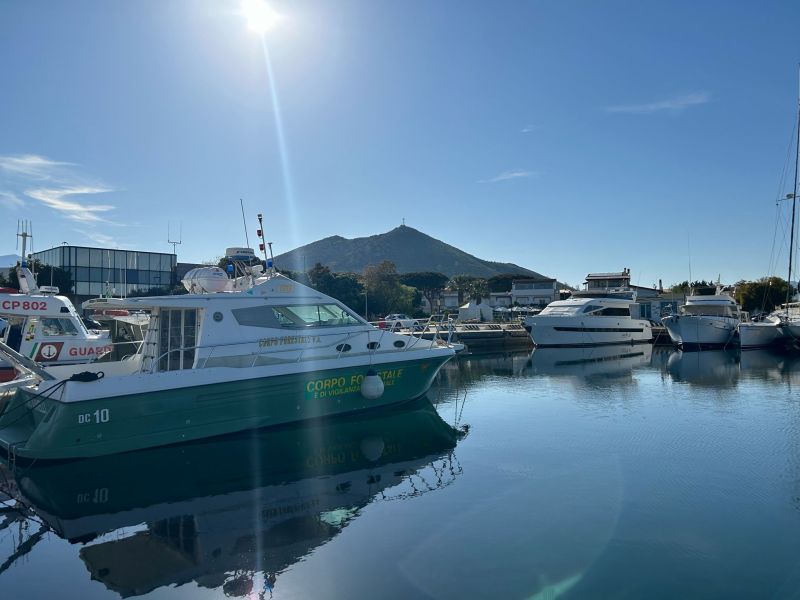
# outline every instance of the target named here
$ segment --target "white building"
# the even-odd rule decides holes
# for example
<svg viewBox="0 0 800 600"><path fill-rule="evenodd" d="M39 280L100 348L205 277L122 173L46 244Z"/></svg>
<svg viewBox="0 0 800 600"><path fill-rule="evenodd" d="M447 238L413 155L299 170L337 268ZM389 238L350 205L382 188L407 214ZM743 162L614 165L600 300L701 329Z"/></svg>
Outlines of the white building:
<svg viewBox="0 0 800 600"><path fill-rule="evenodd" d="M512 281L512 288L510 293L511 303L522 306L536 306L543 307L551 302L559 299L559 294L558 283L556 279L521 279Z"/></svg>

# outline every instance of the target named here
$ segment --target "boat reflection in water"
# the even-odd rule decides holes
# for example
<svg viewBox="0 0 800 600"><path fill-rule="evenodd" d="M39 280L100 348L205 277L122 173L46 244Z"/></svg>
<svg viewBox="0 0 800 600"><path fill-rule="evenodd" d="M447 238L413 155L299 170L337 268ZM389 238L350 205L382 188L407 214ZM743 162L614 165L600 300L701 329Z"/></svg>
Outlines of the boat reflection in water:
<svg viewBox="0 0 800 600"><path fill-rule="evenodd" d="M530 370L533 374L555 377L571 377L580 380L599 378L619 379L631 376L633 370L650 364L652 353L652 346L648 344L629 345L630 344L591 347L569 348L537 348L530 355Z"/></svg>
<svg viewBox="0 0 800 600"><path fill-rule="evenodd" d="M673 381L706 388L732 388L738 386L741 380L768 380L778 382L800 382L800 356L793 353L776 349L750 349L742 351L731 349L729 350L685 351L677 350L671 352L662 368ZM653 366L658 362L654 357Z"/></svg>
<svg viewBox="0 0 800 600"><path fill-rule="evenodd" d="M164 448L60 464L39 465L8 472L4 491L19 500L28 519L72 542L85 544L78 553L93 578L123 597L142 595L162 586L179 585L193 581L205 588L220 589L228 596L241 596L272 588L279 573L340 533L368 503L416 496L449 485L461 472L453 451L463 432L445 423L426 398L398 407L364 414ZM31 551L39 537L34 533L22 553Z"/></svg>
<svg viewBox="0 0 800 600"><path fill-rule="evenodd" d="M677 350L669 356L667 363L667 369L673 381L680 382L702 387L732 387L737 385L740 373L739 358L739 351L733 350L684 351Z"/></svg>

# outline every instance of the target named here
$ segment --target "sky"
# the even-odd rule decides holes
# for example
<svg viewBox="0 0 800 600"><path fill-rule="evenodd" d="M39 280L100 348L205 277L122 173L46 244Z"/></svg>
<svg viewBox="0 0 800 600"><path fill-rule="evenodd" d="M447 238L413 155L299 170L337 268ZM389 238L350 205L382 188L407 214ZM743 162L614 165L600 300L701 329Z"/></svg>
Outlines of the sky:
<svg viewBox="0 0 800 600"><path fill-rule="evenodd" d="M32 221L36 250L69 244L169 252L175 239L179 262L201 262L221 256L226 247L245 244L242 201L252 246L258 211L264 214L266 236L277 254L328 236L359 237L382 233L404 223L481 258L515 263L577 286L587 273L631 269L632 283L640 285L720 278L723 283L787 273L790 202L776 202L793 188L798 82L800 3L714 1L438 1L302 0L269 2L270 29L254 32L238 0L73 0L69 2L0 0L0 254L15 254L18 219Z"/></svg>

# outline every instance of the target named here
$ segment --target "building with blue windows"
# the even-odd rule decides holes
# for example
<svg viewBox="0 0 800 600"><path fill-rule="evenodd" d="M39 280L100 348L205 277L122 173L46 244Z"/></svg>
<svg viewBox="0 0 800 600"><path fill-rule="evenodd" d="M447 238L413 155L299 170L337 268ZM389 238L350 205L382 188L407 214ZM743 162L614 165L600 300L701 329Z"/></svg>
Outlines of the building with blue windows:
<svg viewBox="0 0 800 600"><path fill-rule="evenodd" d="M170 288L176 284L176 254L72 246L64 245L31 254L31 258L48 265L66 270L72 274L73 290L61 290L61 293L72 295L80 302L86 299L100 296L110 289L115 296L126 296L136 293L146 292L155 288ZM46 281L39 281L43 285L47 285Z"/></svg>

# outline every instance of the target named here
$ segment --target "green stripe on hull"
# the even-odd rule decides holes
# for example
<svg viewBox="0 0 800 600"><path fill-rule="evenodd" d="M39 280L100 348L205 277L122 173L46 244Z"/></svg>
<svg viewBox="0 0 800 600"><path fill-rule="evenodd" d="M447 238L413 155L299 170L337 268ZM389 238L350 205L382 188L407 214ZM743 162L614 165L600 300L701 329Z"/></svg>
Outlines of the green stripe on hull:
<svg viewBox="0 0 800 600"><path fill-rule="evenodd" d="M385 386L384 394L376 400L365 400L360 391L360 383L368 368L364 366L229 382L196 387L68 403L52 400L30 399L30 393L20 390L0 418L0 442L4 446L18 442L14 450L19 458L62 459L105 455L177 443L252 429L352 412L405 401L423 395L447 358L397 363L378 371ZM30 410L19 405L29 401ZM91 385L91 383L74 383L69 385Z"/></svg>

